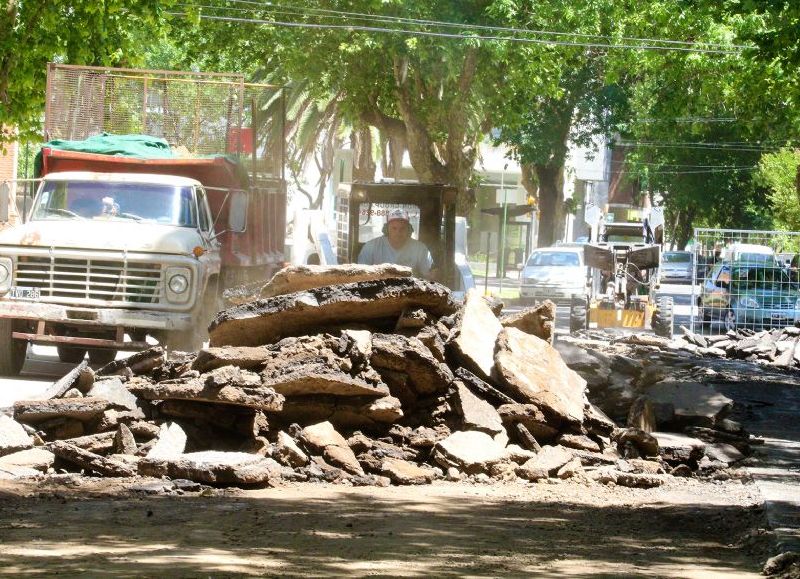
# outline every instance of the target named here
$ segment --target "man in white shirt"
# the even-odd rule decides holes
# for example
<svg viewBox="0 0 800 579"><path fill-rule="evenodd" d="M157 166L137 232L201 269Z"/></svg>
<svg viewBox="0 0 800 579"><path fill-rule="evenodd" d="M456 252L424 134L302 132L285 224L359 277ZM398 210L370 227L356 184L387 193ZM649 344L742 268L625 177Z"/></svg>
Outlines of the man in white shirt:
<svg viewBox="0 0 800 579"><path fill-rule="evenodd" d="M430 279L431 275L432 260L431 255L425 244L410 237L413 231L407 211L400 209L393 209L388 216L383 236L369 241L362 248L358 257L358 264L373 265L388 263L411 267L415 276Z"/></svg>

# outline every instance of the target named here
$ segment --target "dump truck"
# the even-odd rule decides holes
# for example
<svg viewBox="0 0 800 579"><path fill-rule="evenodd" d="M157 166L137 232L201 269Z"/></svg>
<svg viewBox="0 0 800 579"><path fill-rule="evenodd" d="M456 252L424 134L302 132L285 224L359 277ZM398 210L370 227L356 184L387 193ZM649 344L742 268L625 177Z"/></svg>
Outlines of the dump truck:
<svg viewBox="0 0 800 579"><path fill-rule="evenodd" d="M95 119L76 134L95 133L79 140L53 139L42 148L37 159L36 192L20 213L23 221L0 231L0 375L15 375L22 369L28 344L54 344L62 361L75 363L87 356L97 366L115 358L117 350L138 350L151 347L153 339L174 350L194 350L201 344L209 322L218 309L224 288L270 276L284 264L286 190L281 163L264 163L265 140L258 140L244 115L238 114L224 133L223 145L209 144L212 138L190 123L180 148L191 150L178 155L164 137L149 135L113 136L102 132L115 126ZM126 104L134 97L143 99L142 108L152 116L145 126L158 134L168 133L163 99L156 107L146 92L192 82L166 73L85 67L51 67L48 83L48 113L45 134L75 136L75 127L58 119L83 118L84 112L73 107L71 116L62 112L69 87L83 87L73 101L79 103L90 97L102 100L101 114L108 115L120 101L110 100L108 86L122 77L129 87L132 78L142 85L138 93L127 94ZM216 77L200 78L237 94L241 84ZM0 209L13 203L14 184L7 184L0 195ZM197 118L216 127L226 118ZM116 121L127 109L120 106L120 114L107 117ZM92 87L104 87L101 95L92 92Z"/></svg>

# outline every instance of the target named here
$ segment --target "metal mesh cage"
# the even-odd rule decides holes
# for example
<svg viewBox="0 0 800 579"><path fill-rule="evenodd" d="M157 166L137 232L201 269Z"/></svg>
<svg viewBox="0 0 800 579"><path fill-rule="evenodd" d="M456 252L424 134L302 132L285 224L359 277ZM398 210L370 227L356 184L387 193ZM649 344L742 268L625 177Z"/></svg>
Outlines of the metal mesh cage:
<svg viewBox="0 0 800 579"><path fill-rule="evenodd" d="M261 178L282 178L284 150L284 95L281 87L245 83L243 75L107 68L64 65L51 63L48 68L45 137L51 139L79 140L105 132L116 134L144 134L164 138L179 156L196 156L222 154L235 156L252 175Z"/></svg>
<svg viewBox="0 0 800 579"><path fill-rule="evenodd" d="M800 232L696 229L693 256L694 275L692 325L694 330L709 334L719 334L734 330L746 333L795 325L800 319Z"/></svg>

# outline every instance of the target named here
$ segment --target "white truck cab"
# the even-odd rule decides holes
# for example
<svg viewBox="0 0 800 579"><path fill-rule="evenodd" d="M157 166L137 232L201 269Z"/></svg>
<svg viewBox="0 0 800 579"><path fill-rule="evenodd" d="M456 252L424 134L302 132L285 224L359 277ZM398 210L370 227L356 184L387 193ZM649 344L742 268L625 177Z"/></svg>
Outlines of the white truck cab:
<svg viewBox="0 0 800 579"><path fill-rule="evenodd" d="M195 179L169 175L73 171L47 174L42 180L25 221L0 231L0 374L17 374L23 365L27 343L56 344L61 360L76 363L87 353L95 364L112 360L118 349L140 349L147 346L147 334L180 350L196 345L195 333L205 330L209 316L216 312L217 285L220 271L220 247L203 185Z"/></svg>

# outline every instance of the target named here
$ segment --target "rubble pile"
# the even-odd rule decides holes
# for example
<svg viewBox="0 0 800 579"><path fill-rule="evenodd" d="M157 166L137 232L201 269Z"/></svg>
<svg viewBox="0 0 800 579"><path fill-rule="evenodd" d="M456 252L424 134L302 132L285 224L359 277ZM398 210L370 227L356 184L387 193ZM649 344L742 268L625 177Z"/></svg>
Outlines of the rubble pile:
<svg viewBox="0 0 800 579"><path fill-rule="evenodd" d="M770 330L756 331L744 328L730 331L721 335L703 335L694 333L682 327L682 335L676 344L682 349L706 357L737 359L784 368L800 367L800 327L789 326Z"/></svg>
<svg viewBox="0 0 800 579"><path fill-rule="evenodd" d="M444 286L410 277L404 268L340 266L331 268L287 268L255 296L219 313L209 328L210 346L197 352L165 354L160 346L113 362L95 372L83 362L37 399L16 402L12 418L0 416L0 475L25 476L62 469L115 477L164 477L216 485L270 485L285 481L315 480L360 485L425 484L437 479L486 481L523 479L531 482L556 476L645 488L663 484L667 473L691 475L710 461L726 466L738 457L711 456L708 440L726 422L716 414L711 422L690 421L694 438L654 431L671 408L673 421L684 421L683 407L654 395L635 401L623 429L587 399L587 381L597 380L587 361L601 359L577 348L590 358L576 364L577 352L563 356L552 345L555 308L550 302L508 317L498 317L498 305L471 291L460 304ZM636 361L593 365L599 373L640 371ZM729 424L727 445L735 449L738 432Z"/></svg>

